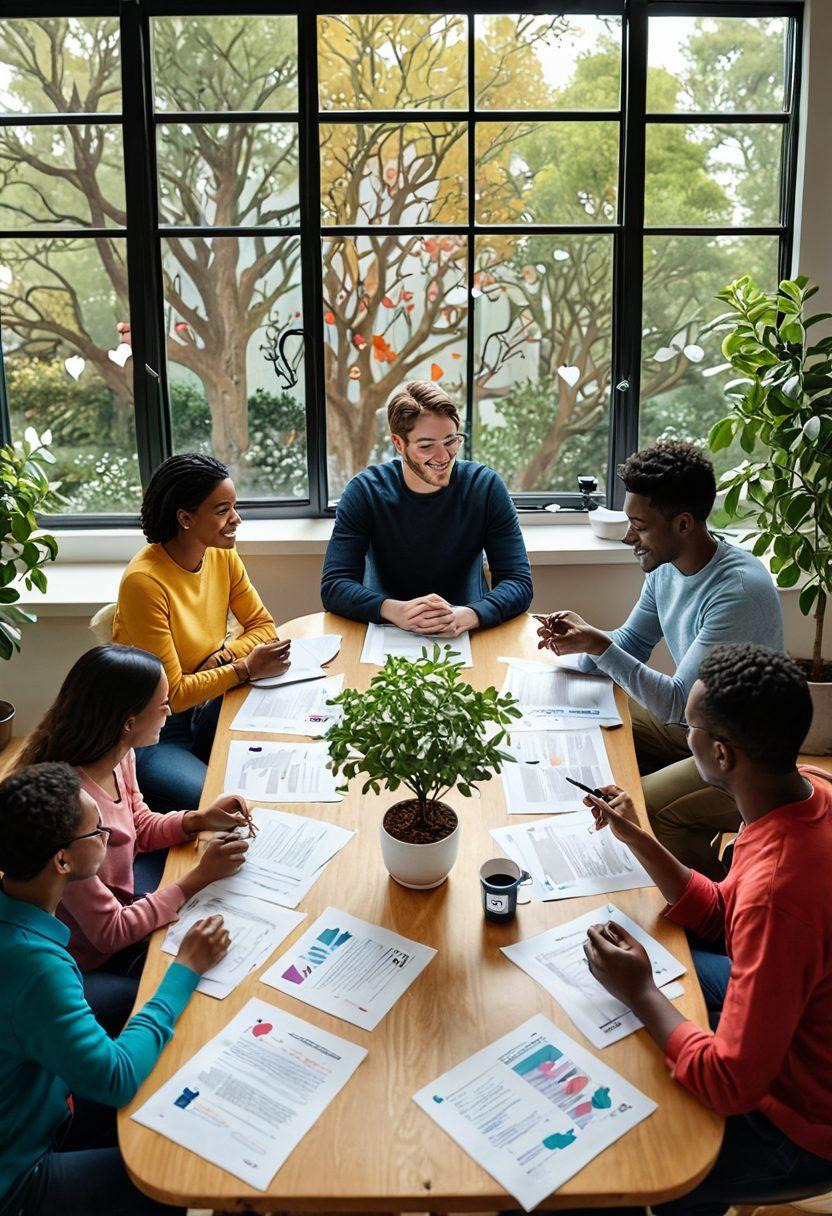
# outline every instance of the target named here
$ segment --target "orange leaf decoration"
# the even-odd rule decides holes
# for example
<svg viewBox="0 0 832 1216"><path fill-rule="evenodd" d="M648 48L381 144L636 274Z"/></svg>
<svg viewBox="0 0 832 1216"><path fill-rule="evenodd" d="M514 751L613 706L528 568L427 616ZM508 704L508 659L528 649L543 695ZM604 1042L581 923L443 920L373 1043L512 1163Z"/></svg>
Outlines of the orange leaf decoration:
<svg viewBox="0 0 832 1216"><path fill-rule="evenodd" d="M393 349L381 335L373 335L372 340L374 357L381 362L394 363L397 356Z"/></svg>
<svg viewBox="0 0 832 1216"><path fill-rule="evenodd" d="M431 363L431 379L434 381L440 380L444 373L442 368L437 363Z"/></svg>
<svg viewBox="0 0 832 1216"><path fill-rule="evenodd" d="M364 349L367 345L366 340L359 334L354 334L353 339L353 343L359 351Z"/></svg>
<svg viewBox="0 0 832 1216"><path fill-rule="evenodd" d="M407 290L402 289L400 293L400 300L407 302L413 299L413 293Z"/></svg>
<svg viewBox="0 0 832 1216"><path fill-rule="evenodd" d="M335 316L331 311L327 311L324 315L324 319L326 324L334 324L335 320Z"/></svg>
<svg viewBox="0 0 832 1216"><path fill-rule="evenodd" d="M395 306L394 302L388 295L382 296L382 303L385 307L390 308L394 308Z"/></svg>
<svg viewBox="0 0 832 1216"><path fill-rule="evenodd" d="M462 357L461 353L455 352L450 356L454 359L458 360L462 358Z"/></svg>

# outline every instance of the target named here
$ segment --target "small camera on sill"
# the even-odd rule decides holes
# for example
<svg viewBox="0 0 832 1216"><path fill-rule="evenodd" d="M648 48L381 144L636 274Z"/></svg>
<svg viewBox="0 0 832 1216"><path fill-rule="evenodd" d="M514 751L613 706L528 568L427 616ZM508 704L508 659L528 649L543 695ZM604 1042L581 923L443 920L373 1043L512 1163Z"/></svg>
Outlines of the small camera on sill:
<svg viewBox="0 0 832 1216"><path fill-rule="evenodd" d="M581 495L581 505L580 509L586 511L592 511L596 509L597 503L593 501L592 496L598 492L598 478L592 475L577 475L578 488Z"/></svg>

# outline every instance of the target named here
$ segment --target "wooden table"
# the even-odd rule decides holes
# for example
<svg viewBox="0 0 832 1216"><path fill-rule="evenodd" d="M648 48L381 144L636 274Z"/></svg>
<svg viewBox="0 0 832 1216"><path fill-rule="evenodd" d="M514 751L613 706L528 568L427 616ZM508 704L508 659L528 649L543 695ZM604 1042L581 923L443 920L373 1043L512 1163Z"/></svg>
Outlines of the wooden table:
<svg viewBox="0 0 832 1216"><path fill-rule="evenodd" d="M378 834L382 811L401 795L361 796L359 778L342 804L298 805L296 810L358 829L358 834L329 865L301 905L309 917L279 949L281 953L330 904L438 949L436 958L374 1031L366 1032L258 983L257 971L222 1002L196 992L151 1077L119 1119L119 1138L128 1170L142 1190L168 1203L233 1210L478 1211L517 1206L493 1180L410 1100L417 1089L540 1011L582 1043L584 1038L561 1009L532 979L501 955L499 948L598 907L599 897L524 905L511 925L488 924L482 916L478 872L481 862L499 853L487 829L507 822L500 778L482 784L480 799L447 798L462 814L460 855L447 883L430 892L411 892L390 879L381 861ZM129 1115L255 995L369 1049L366 1060L277 1174L268 1193L258 1193L219 1168L131 1121ZM603 1049L603 1060L659 1103L657 1111L581 1171L545 1203L546 1208L656 1203L686 1193L712 1166L721 1142L723 1122L672 1081L661 1054L643 1030ZM703 1027L708 1024L683 931L659 918L663 902L656 889L620 892L610 897L689 966L679 1009ZM501 686L506 671L498 655L538 657L534 621L525 617L473 637L474 668L461 674L479 688ZM330 670L345 673L347 684L364 689L377 668L358 664L365 628L337 617L318 613L286 624L280 635L298 637L341 632L344 643ZM644 817L625 696L616 690L624 726L604 733L616 782L633 793ZM204 791L204 805L222 792L231 721L247 692L240 688L226 695ZM160 952L161 930L152 939L138 1003L150 998L170 960ZM164 879L169 882L194 863L194 845L171 850Z"/></svg>

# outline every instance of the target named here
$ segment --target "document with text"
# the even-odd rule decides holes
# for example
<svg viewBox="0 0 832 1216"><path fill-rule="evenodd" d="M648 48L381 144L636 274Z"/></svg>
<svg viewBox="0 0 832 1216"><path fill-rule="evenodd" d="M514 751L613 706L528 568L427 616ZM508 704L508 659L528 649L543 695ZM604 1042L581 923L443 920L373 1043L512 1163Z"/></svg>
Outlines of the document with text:
<svg viewBox="0 0 832 1216"><path fill-rule="evenodd" d="M628 1035L641 1027L642 1023L627 1006L607 992L591 974L583 948L589 927L612 920L633 935L644 947L650 959L654 980L668 998L682 994L681 986L670 983L685 973L685 967L638 924L610 902L575 919L551 928L535 936L501 948L503 953L541 985L563 1008L578 1028L595 1047L601 1048Z"/></svg>
<svg viewBox="0 0 832 1216"><path fill-rule="evenodd" d="M323 678L329 674L323 666L328 663L339 653L342 639L342 635L321 635L323 636L292 640L290 652L290 665L288 670L280 676L263 677L252 682L256 687L276 687L293 683Z"/></svg>
<svg viewBox="0 0 832 1216"><path fill-rule="evenodd" d="M655 1110L657 1104L592 1055L542 1015L536 1015L414 1094L414 1101L527 1211L538 1205L576 1173Z"/></svg>
<svg viewBox="0 0 832 1216"><path fill-rule="evenodd" d="M414 660L420 658L424 647L431 654L436 644L441 648L449 647L463 659L463 667L470 668L473 664L470 635L467 631L454 638L438 635L421 634L408 632L391 625L380 625L372 623L368 624L360 662L383 666L388 655L402 656Z"/></svg>
<svg viewBox="0 0 832 1216"><path fill-rule="evenodd" d="M374 1028L435 956L435 950L379 926L368 923L330 906L293 946L262 975L262 982L317 1008L341 1018L367 1030Z"/></svg>
<svg viewBox="0 0 832 1216"><path fill-rule="evenodd" d="M533 898L549 900L601 894L654 885L650 877L628 848L616 839L608 828L597 832L591 813L586 811L534 823L491 829L490 834L510 858L529 871L534 879L529 891Z"/></svg>
<svg viewBox="0 0 832 1216"><path fill-rule="evenodd" d="M508 742L503 744L503 749L516 757L516 763L504 763L501 770L507 813L519 815L563 813L583 810L584 793L565 779L572 778L593 789L613 783L614 779L609 763L603 736L599 727L591 726L581 730L550 730L512 731Z"/></svg>
<svg viewBox="0 0 832 1216"><path fill-rule="evenodd" d="M325 743L304 744L274 741L231 740L229 749L224 786L224 793L237 793L252 801L262 800L269 803L338 802L344 798L337 790L335 776L329 768L329 752Z"/></svg>
<svg viewBox="0 0 832 1216"><path fill-rule="evenodd" d="M261 1000L251 999L229 1023L132 1115L133 1119L263 1192L283 1163L353 1074L366 1055L366 1049L318 1028Z"/></svg>
<svg viewBox="0 0 832 1216"><path fill-rule="evenodd" d="M577 723L582 722L588 725L609 726L620 725L622 721L616 707L613 681L605 675L576 673L555 663L508 657L499 660L507 664L507 672L502 691L510 693L517 698L524 717L512 725L512 731L540 729L576 729Z"/></svg>
<svg viewBox="0 0 832 1216"><path fill-rule="evenodd" d="M267 732L322 737L341 714L340 707L329 705L330 700L343 690L344 675L339 675L319 680L272 688L251 688L230 726L232 731L253 732Z"/></svg>

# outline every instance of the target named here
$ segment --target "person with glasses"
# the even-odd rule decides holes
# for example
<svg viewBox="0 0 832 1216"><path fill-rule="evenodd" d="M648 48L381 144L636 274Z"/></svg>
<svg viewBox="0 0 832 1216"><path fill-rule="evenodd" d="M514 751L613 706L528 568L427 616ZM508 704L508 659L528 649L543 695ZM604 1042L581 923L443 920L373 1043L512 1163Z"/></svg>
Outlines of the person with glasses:
<svg viewBox="0 0 832 1216"><path fill-rule="evenodd" d="M388 402L387 417L397 459L369 467L351 480L339 500L334 528L324 561L321 590L324 609L358 621L393 624L410 632L455 637L464 631L494 626L526 612L532 600L531 569L513 503L500 477L487 466L458 458L465 442L457 407L437 384L415 381L404 383ZM489 589L483 571L483 552L487 558L491 582Z"/></svg>
<svg viewBox="0 0 832 1216"><path fill-rule="evenodd" d="M634 1011L664 1055L676 1081L727 1120L723 1144L711 1173L686 1197L652 1207L655 1216L719 1216L731 1206L787 1203L832 1189L832 908L828 894L832 867L832 779L827 772L797 764L799 750L812 719L812 702L804 673L792 659L758 644L717 645L704 657L687 700L686 716L692 754L703 781L732 796L743 820L730 872L719 884L681 862L639 826L632 800L615 785L603 788L604 800L588 797L599 830L608 828L641 862L668 903L663 914L695 935L693 960L711 1018L712 1034L685 1018L657 988L645 950L621 927L612 923L591 928L584 948L591 973L608 991Z"/></svg>
<svg viewBox="0 0 832 1216"><path fill-rule="evenodd" d="M108 831L95 801L83 787L77 772L66 763L47 763L26 767L0 782L0 1171L0 1216L88 1216L92 1213L117 1213L121 1216L161 1216L183 1212L145 1196L130 1182L117 1145L115 1109L130 1102L154 1067L202 974L225 956L231 941L220 916L200 921L189 930L153 997L134 1015L119 1038L110 1039L86 1003L80 971L66 948L70 931L54 914L71 886L93 879L106 857Z"/></svg>
<svg viewBox="0 0 832 1216"><path fill-rule="evenodd" d="M630 522L626 539L646 577L639 599L625 623L608 634L571 611L560 611L541 619L540 644L561 655L576 654L582 670L607 674L629 694L636 752L650 821L657 838L681 861L715 879L726 872L717 850L721 833L737 830L740 815L730 795L705 785L691 756L682 720L686 700L704 658L715 644L746 641L784 650L781 602L768 569L750 551L711 534L707 521L716 497L715 471L707 454L691 443L667 440L631 455L617 471L626 489L624 508ZM654 650L663 638L675 663L674 674L666 674L648 665Z"/></svg>
<svg viewBox="0 0 832 1216"><path fill-rule="evenodd" d="M175 920L182 905L210 883L239 870L248 844L232 832L249 830L250 816L245 799L225 794L205 809L156 814L147 807L137 781L134 748L155 746L170 712L167 677L161 660L144 650L113 644L94 648L82 656L68 673L55 701L32 734L18 761L21 767L44 762L65 762L77 769L83 790L93 798L100 812L105 849L102 862L94 874L67 887L56 915L71 931L68 948L83 975L85 996L107 1032L118 1034L134 1004L148 937L154 930ZM210 843L197 863L179 879L158 889L167 848L194 840L201 831L225 832Z"/></svg>

